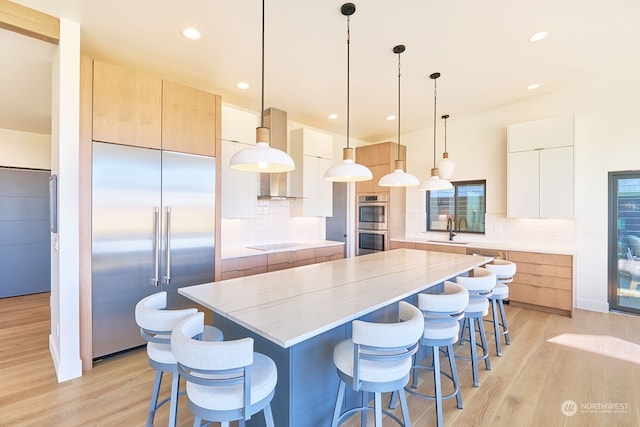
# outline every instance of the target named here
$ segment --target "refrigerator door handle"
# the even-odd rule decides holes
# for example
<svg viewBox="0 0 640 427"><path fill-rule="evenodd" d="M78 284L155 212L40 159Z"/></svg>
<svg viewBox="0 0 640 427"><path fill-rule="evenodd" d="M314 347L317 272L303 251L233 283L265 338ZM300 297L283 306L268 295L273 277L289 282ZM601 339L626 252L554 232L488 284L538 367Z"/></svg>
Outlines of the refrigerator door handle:
<svg viewBox="0 0 640 427"><path fill-rule="evenodd" d="M166 223L166 284L169 285L171 280L171 207L167 205L166 212L167 210Z"/></svg>
<svg viewBox="0 0 640 427"><path fill-rule="evenodd" d="M154 209L155 231L154 236L154 267L153 282L154 286L159 286L159 268L160 246L160 209L156 206Z"/></svg>

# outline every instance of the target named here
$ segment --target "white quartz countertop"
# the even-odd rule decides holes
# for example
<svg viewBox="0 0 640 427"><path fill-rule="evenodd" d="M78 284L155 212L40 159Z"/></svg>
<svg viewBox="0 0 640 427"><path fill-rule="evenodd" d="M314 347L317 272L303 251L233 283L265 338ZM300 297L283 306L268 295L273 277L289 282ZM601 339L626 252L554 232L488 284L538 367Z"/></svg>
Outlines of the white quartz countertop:
<svg viewBox="0 0 640 427"><path fill-rule="evenodd" d="M458 235L454 237L454 241L459 243L447 243L447 235L443 233L443 235L440 239L436 238L430 238L418 236L411 236L395 238L391 238L392 241L419 243L460 247L465 248L472 248L496 250L511 251L537 252L542 253L565 255L575 255L575 249L570 247L563 247L562 245L552 246L548 245L532 244L525 242L516 242L518 243L509 242L473 241L463 235Z"/></svg>
<svg viewBox="0 0 640 427"><path fill-rule="evenodd" d="M278 247L267 248L266 250L259 250L252 247L240 247L224 249L221 252L221 259L244 257L250 256L263 255L271 253L300 250L330 246L343 246L345 242L325 240L319 241L311 241L291 242L263 245L254 245L257 246L270 246L281 245Z"/></svg>
<svg viewBox="0 0 640 427"><path fill-rule="evenodd" d="M227 280L182 288L177 291L188 298L285 348L289 347L378 309L393 303L490 261L491 258L407 249L398 249L388 251Z"/></svg>

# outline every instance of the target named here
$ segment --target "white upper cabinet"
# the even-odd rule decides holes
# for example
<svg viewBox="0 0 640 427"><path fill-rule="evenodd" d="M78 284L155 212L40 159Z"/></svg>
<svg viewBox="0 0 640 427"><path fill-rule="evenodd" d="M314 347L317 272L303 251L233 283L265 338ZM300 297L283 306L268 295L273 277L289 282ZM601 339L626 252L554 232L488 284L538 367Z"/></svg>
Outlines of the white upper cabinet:
<svg viewBox="0 0 640 427"><path fill-rule="evenodd" d="M290 193L295 196L302 196L302 199L295 200L292 204L292 216L317 216L328 217L332 216L333 186L332 182L324 180L324 172L332 166L333 146L333 139L331 135L309 129L302 128L290 131L290 153L296 165L296 169L290 173Z"/></svg>
<svg viewBox="0 0 640 427"><path fill-rule="evenodd" d="M561 218L570 219L574 217L573 166L573 116L563 116L554 118L512 125L508 126L508 148L507 217L512 218Z"/></svg>
<svg viewBox="0 0 640 427"><path fill-rule="evenodd" d="M229 162L234 153L255 146L255 135L258 119L256 114L223 105L221 115L222 134L221 197L221 218L246 218L255 217L256 213L259 174L254 173L237 171L229 167Z"/></svg>

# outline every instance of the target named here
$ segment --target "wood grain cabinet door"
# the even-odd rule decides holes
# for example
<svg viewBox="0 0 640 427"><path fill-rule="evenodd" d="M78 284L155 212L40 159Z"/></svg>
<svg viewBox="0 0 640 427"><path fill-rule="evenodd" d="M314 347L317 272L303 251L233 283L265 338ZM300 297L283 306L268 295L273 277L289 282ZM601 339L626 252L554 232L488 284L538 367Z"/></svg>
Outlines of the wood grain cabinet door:
<svg viewBox="0 0 640 427"><path fill-rule="evenodd" d="M161 148L162 88L162 79L140 73L127 68L109 64L95 60L94 64L93 95L93 139L97 141L150 148Z"/></svg>
<svg viewBox="0 0 640 427"><path fill-rule="evenodd" d="M220 106L220 100L218 96L207 92L165 80L162 85L162 148L167 150L215 157L216 149L216 111Z"/></svg>

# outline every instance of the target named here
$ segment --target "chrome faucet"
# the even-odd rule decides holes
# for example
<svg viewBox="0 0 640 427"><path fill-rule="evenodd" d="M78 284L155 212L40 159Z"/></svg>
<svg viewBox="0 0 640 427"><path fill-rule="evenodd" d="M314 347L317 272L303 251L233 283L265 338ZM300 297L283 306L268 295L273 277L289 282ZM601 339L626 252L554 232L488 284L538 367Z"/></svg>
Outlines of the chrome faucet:
<svg viewBox="0 0 640 427"><path fill-rule="evenodd" d="M454 229L454 223L452 218L448 216L447 221L447 231L449 231L449 241L453 241L453 237L457 234L456 233Z"/></svg>

